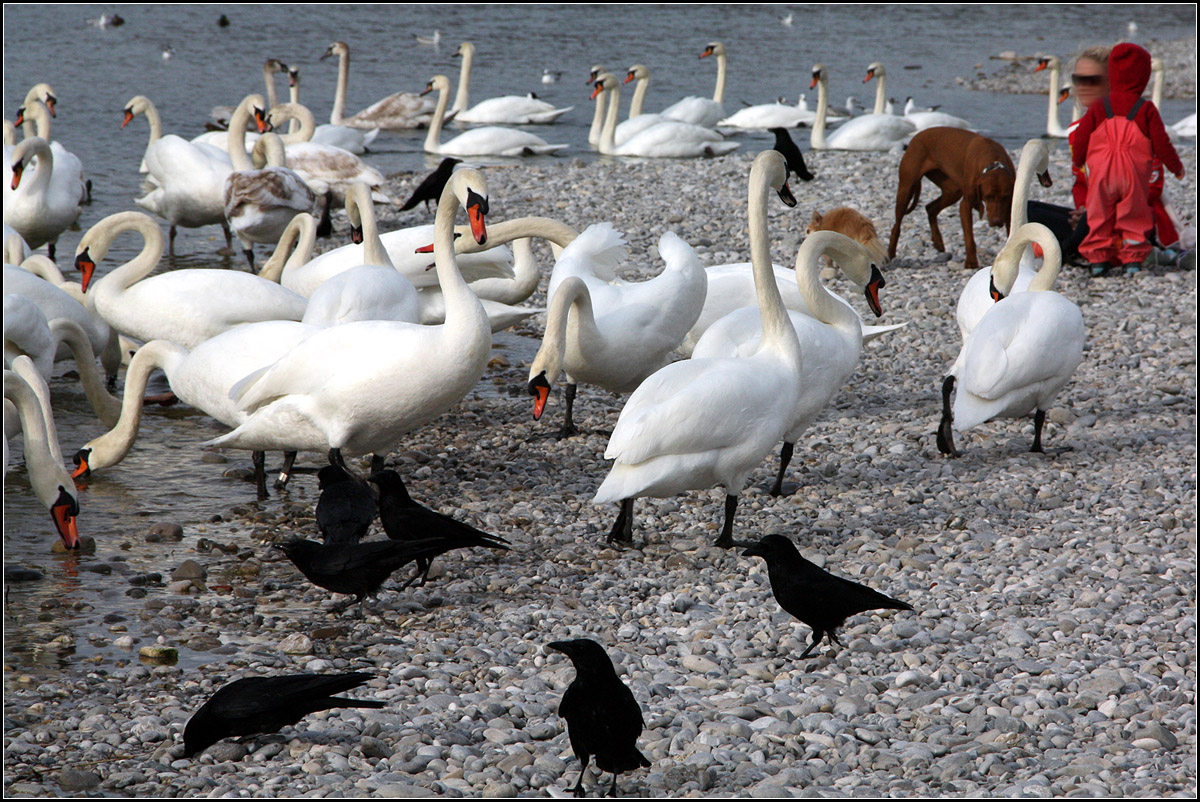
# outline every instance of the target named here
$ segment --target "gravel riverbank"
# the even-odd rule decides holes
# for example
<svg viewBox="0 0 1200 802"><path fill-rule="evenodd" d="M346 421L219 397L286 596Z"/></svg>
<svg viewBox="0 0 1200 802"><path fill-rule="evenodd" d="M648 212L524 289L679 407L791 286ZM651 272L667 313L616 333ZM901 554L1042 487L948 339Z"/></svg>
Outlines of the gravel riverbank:
<svg viewBox="0 0 1200 802"><path fill-rule="evenodd" d="M292 533L315 538L316 478L300 474L286 494L253 504L246 484L230 479L228 515L157 532L171 561L122 560L122 541L144 541L144 531L99 536L98 554L80 559L89 584L128 598L128 613L63 636L64 668L40 674L6 670L4 792L9 796L541 796L569 787L578 771L556 706L574 670L545 643L584 635L603 642L646 713L640 745L653 767L620 778L621 793L651 796L1193 796L1196 790L1196 273L1156 267L1134 277L1091 278L1066 266L1057 289L1082 307L1089 334L1083 362L1049 414L1047 447L1074 447L1059 457L1030 454L1031 420L988 423L960 436L961 459L945 460L935 449L940 379L960 348L953 309L966 276L956 214L941 215L950 258L934 252L920 212L906 217L897 261L887 268L881 322L909 325L867 346L854 377L798 445L789 477L801 490L778 500L764 492L778 465L775 454L757 470L738 510L738 537L784 533L819 565L910 603L916 612L855 615L841 633L845 648L797 663L810 631L777 608L762 561L711 547L720 529L721 491L637 502L639 550L607 550L602 543L616 510L588 503L608 468L602 454L624 399L583 385L575 408L581 436L555 441L563 403L557 387L542 422L533 422L525 383L544 315L497 337L497 356L479 386L456 410L413 434L390 458L415 498L514 542L511 553L451 553L430 585L397 593L398 578L364 609L334 615L332 595L310 585L267 545ZM609 220L630 240L629 278L658 273L657 238L674 229L711 265L747 259L746 180L756 141L716 161L652 163L562 161L488 169L493 222L528 214L553 216L577 228ZM182 725L215 688L248 674L353 670L377 676L355 695L388 701L386 709L317 713L277 735L221 743L196 760L180 759ZM808 153L815 182L793 184L799 208L770 204L773 257L789 265L812 211L849 203L873 219L885 239L890 228L899 154ZM1180 147L1188 178L1166 184L1184 222L1195 226L1195 146ZM1055 186L1033 197L1060 202L1069 197L1068 151L1059 141L1050 163ZM156 644L179 649L177 666L140 663L138 648ZM976 226L981 263L991 262L1004 234ZM425 213L384 214L383 229L428 221ZM422 176L399 176L388 191L402 199ZM832 284L866 314L865 303L840 278ZM96 656L69 657L75 638Z"/></svg>

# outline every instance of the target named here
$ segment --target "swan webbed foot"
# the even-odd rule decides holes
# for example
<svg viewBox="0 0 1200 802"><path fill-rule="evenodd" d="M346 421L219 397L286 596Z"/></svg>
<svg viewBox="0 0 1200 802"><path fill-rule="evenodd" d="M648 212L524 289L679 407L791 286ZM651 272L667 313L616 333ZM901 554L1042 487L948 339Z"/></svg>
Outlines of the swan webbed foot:
<svg viewBox="0 0 1200 802"><path fill-rule="evenodd" d="M1034 442L1030 450L1033 453L1040 453L1052 456L1057 456L1073 450L1072 446L1066 446L1050 449L1043 448L1041 440L1046 414L1043 410L1039 409L1035 411L1035 431Z"/></svg>
<svg viewBox="0 0 1200 802"><path fill-rule="evenodd" d="M580 430L574 424L569 421L564 421L562 426L555 435L555 440L562 440L576 435L580 433Z"/></svg>

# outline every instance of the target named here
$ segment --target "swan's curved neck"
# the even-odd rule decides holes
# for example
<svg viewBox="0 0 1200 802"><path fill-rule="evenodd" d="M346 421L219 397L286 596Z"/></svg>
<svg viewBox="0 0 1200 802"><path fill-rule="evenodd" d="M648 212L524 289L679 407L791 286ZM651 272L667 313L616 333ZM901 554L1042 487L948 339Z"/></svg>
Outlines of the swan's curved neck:
<svg viewBox="0 0 1200 802"><path fill-rule="evenodd" d="M822 149L826 148L825 128L827 116L828 90L827 80L823 74L818 80L818 97L816 115L810 135L810 147L817 149Z"/></svg>
<svg viewBox="0 0 1200 802"><path fill-rule="evenodd" d="M444 191L436 209L434 227L434 261L438 279L445 302L445 325L468 334L472 328L467 322L473 315L479 324L490 331L486 316L477 298L461 275L455 258L454 237L454 221L461 204L454 191Z"/></svg>
<svg viewBox="0 0 1200 802"><path fill-rule="evenodd" d="M38 159L38 168L33 178L29 182L27 191L32 195L40 195L48 191L54 168L54 160L52 151L47 140L37 137L21 141L22 145L28 148L26 152L26 169L28 165L28 157L32 155ZM26 185L22 181L22 189Z"/></svg>
<svg viewBox="0 0 1200 802"><path fill-rule="evenodd" d="M47 108L41 100L35 99L25 101L22 125L23 134L25 138L36 136L51 142L51 119Z"/></svg>
<svg viewBox="0 0 1200 802"><path fill-rule="evenodd" d="M469 105L470 80L474 53L473 48L464 48L461 54L462 62L460 68L459 79L452 110L458 112L466 110Z"/></svg>
<svg viewBox="0 0 1200 802"><path fill-rule="evenodd" d="M96 364L96 356L87 335L79 325L70 319L61 318L50 321L50 329L55 341L66 343L71 351L75 361L85 395L97 416L105 426L113 426L121 413L121 402L108 392Z"/></svg>
<svg viewBox="0 0 1200 802"><path fill-rule="evenodd" d="M1059 121L1058 110L1058 98L1060 74L1060 68L1057 62L1052 62L1048 68L1050 73L1048 98L1047 131L1051 136L1064 137L1068 134L1062 127Z"/></svg>
<svg viewBox="0 0 1200 802"><path fill-rule="evenodd" d="M636 79L635 86L628 118L630 119L642 115L645 100L650 83L650 77L648 72Z"/></svg>
<svg viewBox="0 0 1200 802"><path fill-rule="evenodd" d="M339 49L339 59L338 74L333 107L329 121L334 124L342 124L344 120L346 97L348 87L349 65L349 52L344 49Z"/></svg>
<svg viewBox="0 0 1200 802"><path fill-rule="evenodd" d="M119 419L110 431L86 444L84 449L91 450L87 458L88 467L93 470L109 467L122 461L131 448L139 430L143 407L143 398L150 375L156 369L160 368L166 373L169 384L172 375L189 352L180 346L163 340L154 340L140 347L127 367L124 392Z"/></svg>
<svg viewBox="0 0 1200 802"><path fill-rule="evenodd" d="M598 148L605 118L605 114L607 107L608 98L604 91L594 100L595 106L593 118L588 135L588 143L593 149Z"/></svg>
<svg viewBox="0 0 1200 802"><path fill-rule="evenodd" d="M1014 183L1014 193L1010 213L1010 230L1015 232L1027 223L1028 201L1035 173L1044 173L1048 168L1048 152L1041 142L1033 142L1026 145L1019 160Z"/></svg>
<svg viewBox="0 0 1200 802"><path fill-rule="evenodd" d="M246 128L251 118L250 104L243 101L235 110L230 120L227 137L227 148L234 170L240 172L249 171L255 169L246 150Z"/></svg>
<svg viewBox="0 0 1200 802"><path fill-rule="evenodd" d="M438 97L435 109L425 140L424 148L427 153L440 153L440 138L444 117L449 101L448 91L444 87L438 89Z"/></svg>
<svg viewBox="0 0 1200 802"><path fill-rule="evenodd" d="M847 305L838 301L820 282L820 256L827 255L844 268L854 259L854 255L846 250L847 240L835 232L813 232L806 238L797 255L795 267L796 280L800 292L813 317L828 325L840 328L860 329L861 323L856 313ZM869 275L861 277L869 280Z"/></svg>
<svg viewBox="0 0 1200 802"><path fill-rule="evenodd" d="M291 104L300 105L300 101L299 97L300 91L300 83L298 74L289 75L289 101ZM292 117L289 121L288 134L294 134L299 131L301 124L298 118ZM314 132L315 130L315 118L314 120Z"/></svg>
<svg viewBox="0 0 1200 802"><path fill-rule="evenodd" d="M285 145L302 143L310 141L315 131L315 118L309 109L301 104L294 102L290 102L272 107L272 116L284 116L293 121L299 120L299 130L280 136Z"/></svg>
<svg viewBox="0 0 1200 802"><path fill-rule="evenodd" d="M282 236L273 254L262 267L259 273L260 277L277 283L281 281L282 274L310 261L316 238L316 227L314 219L310 214L302 212L294 216Z"/></svg>
<svg viewBox="0 0 1200 802"><path fill-rule="evenodd" d="M1045 226L1035 223L1027 223L1018 228L1014 227L1012 234L995 258L992 269L992 280L996 288L1006 296L1010 294L1019 273L1020 259L1026 248L1032 243L1038 243L1043 251L1043 264L1029 286L1028 291L1047 291L1053 288L1061 267L1061 249L1056 237Z"/></svg>
<svg viewBox="0 0 1200 802"><path fill-rule="evenodd" d="M726 85L727 65L726 56L723 52L716 55L718 68L716 82L712 100L718 103L723 103L723 99Z"/></svg>
<svg viewBox="0 0 1200 802"><path fill-rule="evenodd" d="M351 218L352 223L357 219L357 225L361 226L363 239L363 254L364 264L394 267L393 263L381 240L370 192L362 182L357 182L346 195L347 211Z"/></svg>
<svg viewBox="0 0 1200 802"><path fill-rule="evenodd" d="M39 499L52 501L58 495L55 480L64 475L63 462L52 420L48 421L37 393L28 382L40 380L40 376L35 377L31 374L28 381L20 373L7 369L4 374L4 397L12 403L20 417L23 434L25 459L31 482Z"/></svg>
<svg viewBox="0 0 1200 802"><path fill-rule="evenodd" d="M606 82L603 93L610 95L607 101L608 105L604 127L601 134L599 146L600 153L607 155L613 154L616 148L615 135L619 113L620 99L620 87L614 81L611 85Z"/></svg>
<svg viewBox="0 0 1200 802"><path fill-rule="evenodd" d="M748 220L751 262L758 305L760 309L763 332L761 348L771 347L792 355L798 364L799 358L799 344L776 282L769 247L767 204L772 189L764 167L756 160L751 172L748 206Z"/></svg>
<svg viewBox="0 0 1200 802"><path fill-rule="evenodd" d="M263 76L266 89L266 94L268 106L272 108L276 106L278 102L278 98L275 81L275 71L270 60L264 63Z"/></svg>
<svg viewBox="0 0 1200 802"><path fill-rule="evenodd" d="M155 105L147 100L144 105L142 112L145 116L149 125L150 131L147 150L162 137L162 125L161 118Z"/></svg>
<svg viewBox="0 0 1200 802"><path fill-rule="evenodd" d="M566 247L578 236L578 232L570 226L550 218L535 216L530 216L496 223L488 226L488 239L484 245L479 245L470 234L469 228L460 226L456 229L461 235L455 241L455 250L457 254L475 253L517 240L533 237L542 239L561 249Z"/></svg>
<svg viewBox="0 0 1200 802"><path fill-rule="evenodd" d="M873 114L882 114L886 113L886 74L882 71L876 71L875 78L877 81L877 87Z"/></svg>
<svg viewBox="0 0 1200 802"><path fill-rule="evenodd" d="M6 254L5 261L11 264L18 264L23 269L61 288L65 284L69 284L56 264L43 254L32 254L22 262L18 253L14 252L14 254ZM10 259L12 255L18 256L16 259Z"/></svg>
<svg viewBox="0 0 1200 802"><path fill-rule="evenodd" d="M115 269L95 283L92 293L122 292L151 273L160 261L163 248L163 233L149 216L139 212L122 212L98 222L85 236L91 243L91 236L96 238L89 249L95 262L99 262L107 251L118 234L131 230L140 233L144 240L143 248L134 259Z"/></svg>
<svg viewBox="0 0 1200 802"><path fill-rule="evenodd" d="M6 119L3 122L3 144L9 146L16 146L17 142L16 131L14 124L10 121Z"/></svg>
<svg viewBox="0 0 1200 802"><path fill-rule="evenodd" d="M572 276L563 280L558 286L550 303L543 342L530 368L530 376L535 377L544 370L547 381L553 383L561 372L567 344L568 322L573 318L580 349L590 351L590 346L600 343L604 337L595 324L593 307L586 283L580 277Z"/></svg>
<svg viewBox="0 0 1200 802"><path fill-rule="evenodd" d="M286 152L282 137L273 133L268 133L261 136L256 142L252 154L252 164L259 169L266 167L286 167Z"/></svg>

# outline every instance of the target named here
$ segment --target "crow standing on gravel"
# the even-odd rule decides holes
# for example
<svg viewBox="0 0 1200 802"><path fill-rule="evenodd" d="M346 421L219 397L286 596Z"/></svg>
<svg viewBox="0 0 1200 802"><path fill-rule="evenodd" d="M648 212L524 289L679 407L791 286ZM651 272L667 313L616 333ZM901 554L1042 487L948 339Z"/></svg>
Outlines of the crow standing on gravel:
<svg viewBox="0 0 1200 802"><path fill-rule="evenodd" d="M335 675L304 674L274 677L248 677L228 684L217 690L189 720L184 731L185 758L194 757L211 745L227 737L271 733L297 722L310 713L343 707L382 708L386 704L380 701L348 699L332 695L360 686L373 677L365 673L347 673Z"/></svg>
<svg viewBox="0 0 1200 802"><path fill-rule="evenodd" d="M428 212L430 200L436 204L441 195L445 185L457 164L461 163L461 159L446 157L439 165L434 172L430 174L420 183L411 196L400 209L400 211L407 211L424 201Z"/></svg>
<svg viewBox="0 0 1200 802"><path fill-rule="evenodd" d="M780 535L768 535L743 552L743 556L759 556L766 560L770 583L776 600L784 610L813 629L809 647L800 655L800 659L806 658L827 634L832 643L842 645L835 632L849 616L869 610L882 609L914 610L909 604L891 598L865 586L829 573L801 556L792 541Z"/></svg>
<svg viewBox="0 0 1200 802"><path fill-rule="evenodd" d="M329 464L318 471L319 488L321 492L314 514L325 544L358 542L366 536L377 514L377 504L372 490L361 478L357 477L339 465Z"/></svg>
<svg viewBox="0 0 1200 802"><path fill-rule="evenodd" d="M802 153L791 138L786 128L773 128L768 130L775 135L776 141L773 149L784 155L788 170L804 181L812 181L815 177L807 168Z"/></svg>
<svg viewBox="0 0 1200 802"><path fill-rule="evenodd" d="M373 474L368 480L378 486L380 519L386 533L392 541L408 542L429 538L440 538L446 545L444 550L431 555L416 558L418 571L403 587L407 587L419 578L424 586L433 558L456 548L483 547L508 551L508 541L502 537L489 534L423 506L411 498L400 475L395 470L387 469Z"/></svg>
<svg viewBox="0 0 1200 802"><path fill-rule="evenodd" d="M598 769L614 774L609 794L616 797L618 774L651 765L637 747L637 740L644 727L641 710L631 691L618 677L612 662L600 644L590 638L548 643L548 648L565 653L571 660L578 675L564 693L558 712L567 722L569 739L574 753L582 765L578 783L571 789L577 797L583 794L582 784L591 756L595 755Z"/></svg>

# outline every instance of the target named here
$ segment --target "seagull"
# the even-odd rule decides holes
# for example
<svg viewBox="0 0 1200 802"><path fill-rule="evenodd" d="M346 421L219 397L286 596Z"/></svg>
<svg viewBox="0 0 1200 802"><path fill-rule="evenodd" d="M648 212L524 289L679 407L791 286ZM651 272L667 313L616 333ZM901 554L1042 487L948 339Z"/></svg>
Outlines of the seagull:
<svg viewBox="0 0 1200 802"><path fill-rule="evenodd" d="M164 48L161 55L162 60L165 61L171 59L174 53L173 47L168 43Z"/></svg>
<svg viewBox="0 0 1200 802"><path fill-rule="evenodd" d="M787 16L781 19L781 23L786 27L791 27L793 23L794 15L790 12Z"/></svg>
<svg viewBox="0 0 1200 802"><path fill-rule="evenodd" d="M440 30L436 30L432 36L425 36L417 35L415 40L420 44L432 45L436 47L440 46L441 34Z"/></svg>
<svg viewBox="0 0 1200 802"><path fill-rule="evenodd" d="M542 79L542 83L548 85L556 83L562 75L561 71L553 71L549 69L546 69L543 74Z"/></svg>

